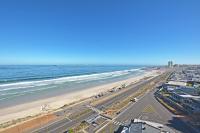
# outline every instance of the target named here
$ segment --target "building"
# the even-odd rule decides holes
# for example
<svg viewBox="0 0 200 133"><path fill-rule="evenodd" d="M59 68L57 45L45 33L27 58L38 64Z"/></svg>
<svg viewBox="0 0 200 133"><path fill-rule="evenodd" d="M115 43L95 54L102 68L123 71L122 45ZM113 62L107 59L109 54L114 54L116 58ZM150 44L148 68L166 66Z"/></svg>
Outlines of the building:
<svg viewBox="0 0 200 133"><path fill-rule="evenodd" d="M168 67L171 67L169 68L173 67L173 61L168 61Z"/></svg>
<svg viewBox="0 0 200 133"><path fill-rule="evenodd" d="M168 133L172 130L170 128L161 124L148 121L138 120L140 119L135 119L131 121L129 125L125 126L120 126L117 131L114 132L116 133Z"/></svg>
<svg viewBox="0 0 200 133"><path fill-rule="evenodd" d="M200 113L200 96L196 96L181 92L178 92L176 91L172 93L171 98L180 105L181 105L184 110L188 113L191 114Z"/></svg>
<svg viewBox="0 0 200 133"><path fill-rule="evenodd" d="M187 86L187 83L186 82L176 81L168 81L166 84L173 86Z"/></svg>
<svg viewBox="0 0 200 133"><path fill-rule="evenodd" d="M178 106L176 107L182 107L179 109L183 110L189 114L191 114L200 113L200 97L199 92L196 88L187 86L181 86L170 84L163 84L163 85L160 89L161 92L163 92L165 93L161 95L163 95L165 99L168 99L171 103L175 103L173 104Z"/></svg>

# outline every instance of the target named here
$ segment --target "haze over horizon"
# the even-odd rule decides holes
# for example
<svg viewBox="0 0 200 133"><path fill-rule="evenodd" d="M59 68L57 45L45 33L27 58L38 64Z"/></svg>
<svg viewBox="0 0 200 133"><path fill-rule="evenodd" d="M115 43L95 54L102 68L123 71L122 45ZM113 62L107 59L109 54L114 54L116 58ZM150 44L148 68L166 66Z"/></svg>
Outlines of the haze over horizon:
<svg viewBox="0 0 200 133"><path fill-rule="evenodd" d="M83 0L67 1L61 0L57 1L53 0L37 0L27 1L23 0L15 1L0 1L0 15L1 19L0 24L0 64L88 64L127 64L156 65L162 65L167 64L168 59L180 64L200 64L200 15L200 1L196 0L169 0L165 1L155 0L150 0L135 1L129 0L125 1L113 0L96 0L98 1L89 0L81 1Z"/></svg>

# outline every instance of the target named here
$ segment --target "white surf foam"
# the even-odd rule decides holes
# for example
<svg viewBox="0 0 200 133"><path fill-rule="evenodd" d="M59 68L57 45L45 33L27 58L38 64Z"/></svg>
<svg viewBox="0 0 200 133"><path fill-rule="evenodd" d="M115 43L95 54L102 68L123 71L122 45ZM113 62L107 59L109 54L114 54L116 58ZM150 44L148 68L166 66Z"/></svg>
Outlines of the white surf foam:
<svg viewBox="0 0 200 133"><path fill-rule="evenodd" d="M138 71L139 72L144 70L138 69L129 69L131 70L127 70L117 71L109 72L93 74L85 75L75 76L65 77L53 79L44 80L34 81L27 81L14 83L2 84L0 86L0 92L3 91L7 91L17 89L29 88L33 87L49 85L54 84L59 84L67 82L83 82L97 80L112 78L121 76L129 74L132 72Z"/></svg>

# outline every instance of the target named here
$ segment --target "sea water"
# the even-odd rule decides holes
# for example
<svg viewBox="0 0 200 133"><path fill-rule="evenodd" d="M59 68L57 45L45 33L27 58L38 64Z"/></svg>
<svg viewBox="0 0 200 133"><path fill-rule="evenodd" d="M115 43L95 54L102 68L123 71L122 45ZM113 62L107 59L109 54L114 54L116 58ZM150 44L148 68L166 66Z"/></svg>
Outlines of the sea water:
<svg viewBox="0 0 200 133"><path fill-rule="evenodd" d="M144 69L146 66L116 65L2 65L0 68L0 108L7 107L28 102L34 101L55 96L64 94L99 85L113 82L126 79L132 77L143 74L145 70Z"/></svg>

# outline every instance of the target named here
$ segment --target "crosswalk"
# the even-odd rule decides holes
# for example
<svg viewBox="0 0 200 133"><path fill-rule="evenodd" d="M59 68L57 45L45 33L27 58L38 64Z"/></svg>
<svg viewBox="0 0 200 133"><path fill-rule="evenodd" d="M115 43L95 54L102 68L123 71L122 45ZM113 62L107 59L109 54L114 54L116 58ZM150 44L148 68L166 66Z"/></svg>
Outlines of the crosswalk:
<svg viewBox="0 0 200 133"><path fill-rule="evenodd" d="M114 121L113 122L114 125L122 126L126 126L126 124L124 122Z"/></svg>
<svg viewBox="0 0 200 133"><path fill-rule="evenodd" d="M102 112L100 110L92 106L88 105L87 106L87 107L96 112L100 114Z"/></svg>
<svg viewBox="0 0 200 133"><path fill-rule="evenodd" d="M123 122L121 122L114 120L112 120L113 124L116 125L121 126L125 126L127 125ZM94 107L87 105L87 107L100 114L101 114L101 111Z"/></svg>

